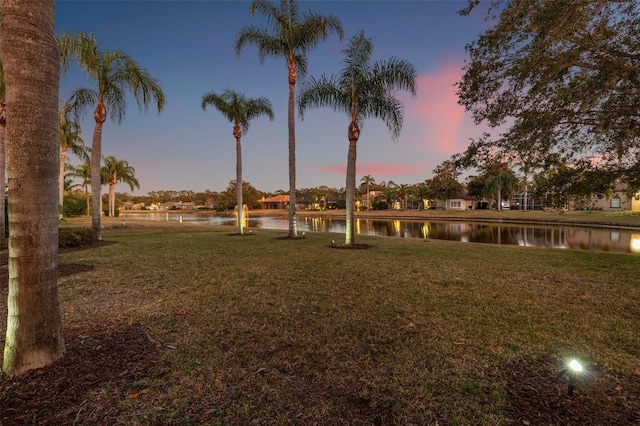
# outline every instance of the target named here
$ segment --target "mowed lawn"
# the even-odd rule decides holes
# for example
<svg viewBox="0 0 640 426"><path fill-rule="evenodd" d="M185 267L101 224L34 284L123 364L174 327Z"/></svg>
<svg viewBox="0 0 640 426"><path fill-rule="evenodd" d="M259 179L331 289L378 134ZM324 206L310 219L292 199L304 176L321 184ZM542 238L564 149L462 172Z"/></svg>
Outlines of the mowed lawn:
<svg viewBox="0 0 640 426"><path fill-rule="evenodd" d="M233 228L183 224L105 220L104 238L113 244L60 254L60 264L87 265L88 271L59 277L59 292L69 356L90 356L105 365L114 361L113 372L69 371L69 382L82 387L82 395L64 398L69 386L58 385L56 408L20 417L26 425L39 417L42 422L71 421L81 424L377 425L630 424L640 421L640 254L558 250L414 239L358 237L357 242L371 245L365 250L330 248L331 238L341 242L342 235L307 233L305 239L281 239L287 232L256 230L249 236L232 235ZM561 371L572 357L581 361L587 370L578 376L573 397L567 396L567 378ZM16 387L29 387L29 380L2 378L3 401L20 397ZM134 337L127 345L144 349L110 348L118 333ZM6 291L0 301L3 328L6 315Z"/></svg>

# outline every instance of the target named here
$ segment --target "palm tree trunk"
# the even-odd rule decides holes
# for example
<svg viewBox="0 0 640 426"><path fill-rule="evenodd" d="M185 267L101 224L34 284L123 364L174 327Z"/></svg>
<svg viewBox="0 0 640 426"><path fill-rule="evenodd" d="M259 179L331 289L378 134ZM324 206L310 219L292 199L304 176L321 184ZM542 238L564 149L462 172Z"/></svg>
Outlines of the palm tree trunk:
<svg viewBox="0 0 640 426"><path fill-rule="evenodd" d="M85 191L86 207L86 214L89 215L91 211L90 204L90 198L89 194L88 187L89 186L87 182L85 182L84 187Z"/></svg>
<svg viewBox="0 0 640 426"><path fill-rule="evenodd" d="M367 211L371 210L370 209L370 198L369 200L370 194L369 183L367 180Z"/></svg>
<svg viewBox="0 0 640 426"><path fill-rule="evenodd" d="M115 183L110 182L109 184L108 203L109 217L115 217Z"/></svg>
<svg viewBox="0 0 640 426"><path fill-rule="evenodd" d="M6 127L5 112L5 105L4 101L0 100L0 249L6 248L6 239L5 232L6 228L5 217L5 209L6 205L5 188L6 167L5 158L5 131Z"/></svg>
<svg viewBox="0 0 640 426"><path fill-rule="evenodd" d="M241 141L241 134L239 126L236 125L236 128L234 128L234 134L236 137L236 191L237 209L238 231L241 236L243 233L244 210L243 209L243 196L242 192L243 188L242 177L242 164Z"/></svg>
<svg viewBox="0 0 640 426"><path fill-rule="evenodd" d="M289 232L288 236L291 238L297 238L296 207L296 162L295 129L295 93L296 71L292 61L289 66L289 88L288 111L288 139L289 161L289 193L290 197L289 208Z"/></svg>
<svg viewBox="0 0 640 426"><path fill-rule="evenodd" d="M94 117L96 124L94 130L92 142L91 161L91 180L92 212L92 226L95 231L98 240L102 240L101 235L101 229L102 199L101 192L102 188L101 171L101 162L102 158L101 151L101 144L102 128L106 118L106 108L103 102L102 98L100 98L94 112Z"/></svg>
<svg viewBox="0 0 640 426"><path fill-rule="evenodd" d="M59 171L59 206L63 206L64 200L64 177L65 161L67 148L62 148L60 156Z"/></svg>
<svg viewBox="0 0 640 426"><path fill-rule="evenodd" d="M523 201L524 205L523 207L524 211L527 211L528 195L528 188L527 181L527 177L525 174L524 183L524 197Z"/></svg>
<svg viewBox="0 0 640 426"><path fill-rule="evenodd" d="M96 120L96 124L94 130L92 143L91 160L91 182L92 226L96 233L97 239L101 241L101 175L100 171L101 163L101 138L103 122L105 122Z"/></svg>
<svg viewBox="0 0 640 426"><path fill-rule="evenodd" d="M3 371L9 375L17 375L29 370L49 365L61 357L65 351L57 289L58 271L58 158L59 152L57 114L60 62L54 34L54 0L41 0L37 2L2 1L2 37L0 43L5 83L7 88L8 114L12 123L7 129L7 144L6 148L10 219L8 311L4 352Z"/></svg>
<svg viewBox="0 0 640 426"><path fill-rule="evenodd" d="M359 137L359 129L355 114L352 114L352 120L348 128L349 145L347 162L346 183L346 218L345 241L345 245L354 244L355 240L354 212L355 204L356 169L357 145L357 141Z"/></svg>

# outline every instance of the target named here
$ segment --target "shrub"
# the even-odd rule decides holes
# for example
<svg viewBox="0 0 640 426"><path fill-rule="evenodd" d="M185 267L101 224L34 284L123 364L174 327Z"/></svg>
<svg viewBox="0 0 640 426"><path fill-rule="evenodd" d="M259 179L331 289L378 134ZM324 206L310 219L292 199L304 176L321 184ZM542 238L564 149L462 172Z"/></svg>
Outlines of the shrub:
<svg viewBox="0 0 640 426"><path fill-rule="evenodd" d="M59 228L59 248L65 248L76 247L91 244L97 241L96 231L92 228Z"/></svg>
<svg viewBox="0 0 640 426"><path fill-rule="evenodd" d="M86 199L84 194L80 193L74 193L70 194L65 194L63 207L61 212L64 217L72 217L85 215L87 214L86 207Z"/></svg>

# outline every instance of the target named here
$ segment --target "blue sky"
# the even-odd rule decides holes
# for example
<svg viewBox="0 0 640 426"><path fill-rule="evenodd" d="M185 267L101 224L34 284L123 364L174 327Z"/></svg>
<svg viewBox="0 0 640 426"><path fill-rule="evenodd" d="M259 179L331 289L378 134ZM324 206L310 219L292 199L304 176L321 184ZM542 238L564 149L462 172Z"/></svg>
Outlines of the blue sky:
<svg viewBox="0 0 640 426"><path fill-rule="evenodd" d="M125 51L159 80L168 102L160 116L153 109L146 114L138 111L135 101L129 100L125 120L119 125L108 120L103 129L102 154L126 160L135 168L141 188L133 193L142 195L155 190L223 191L235 177L235 141L232 135L232 125L213 109L201 110L202 95L213 90L219 92L229 87L251 97L267 96L272 103L276 119L256 118L242 139L244 180L263 191L288 190L287 100L288 90L285 62L279 58L267 58L261 66L255 47L247 46L238 58L234 51L235 40L241 28L250 24L263 25L260 16L250 17L248 1L200 0L128 1L57 0L56 5L56 33L78 31L93 32L106 49ZM362 30L374 41L373 60L394 56L410 61L418 71L418 91L416 99L399 92L405 106L404 125L398 141L394 142L381 120L371 119L365 121L358 144L357 179L370 174L378 181L414 184L430 178L435 167L454 153L464 150L471 139L483 133L457 103L454 84L460 79L467 54L464 47L478 36L486 25L480 12L468 18L456 14L467 2L459 0L421 1L299 1L301 11L312 11L336 15L343 24L345 38L341 43L335 34L309 54L309 77L336 73L340 70L343 50L347 39ZM297 188L324 186L342 188L345 184L348 117L327 108L309 110L302 121L296 116L297 162ZM91 86L84 73L73 66L61 79L60 97L65 100L74 88ZM91 110L81 122L85 144L90 145L94 126ZM126 185L118 185L117 192L131 192Z"/></svg>

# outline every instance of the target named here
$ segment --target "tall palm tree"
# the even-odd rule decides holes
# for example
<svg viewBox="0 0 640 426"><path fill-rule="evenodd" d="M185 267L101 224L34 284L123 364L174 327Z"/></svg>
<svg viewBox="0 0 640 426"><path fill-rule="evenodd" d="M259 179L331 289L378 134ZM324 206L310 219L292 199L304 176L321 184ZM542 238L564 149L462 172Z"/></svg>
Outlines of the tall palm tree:
<svg viewBox="0 0 640 426"><path fill-rule="evenodd" d="M362 176L361 183L366 186L366 190L367 196L366 200L367 202L367 210L370 210L370 201L369 196L370 190L370 186L376 183L374 178L370 175Z"/></svg>
<svg viewBox="0 0 640 426"><path fill-rule="evenodd" d="M256 99L247 98L243 95L230 89L227 89L220 94L211 91L203 96L201 105L204 111L209 104L217 109L224 117L234 124L233 131L233 135L236 141L236 187L238 230L239 234L243 235L243 191L242 168L241 140L243 133L246 134L249 128L249 124L252 119L266 114L272 122L274 116L270 101L264 97Z"/></svg>
<svg viewBox="0 0 640 426"><path fill-rule="evenodd" d="M78 178L82 180L82 186L84 190L85 194L86 202L86 208L87 214L90 214L90 201L89 192L88 188L91 181L91 165L90 161L86 161L86 162L77 166L71 167L70 172L71 176Z"/></svg>
<svg viewBox="0 0 640 426"><path fill-rule="evenodd" d="M307 73L307 52L327 38L331 32L335 32L342 41L343 31L340 21L332 15L326 16L311 12L300 14L297 2L293 0L280 0L279 7L267 0L255 0L251 3L250 10L251 15L258 13L266 19L268 26L264 28L253 26L249 26L241 29L236 42L235 49L238 56L244 46L248 44L255 45L258 49L259 60L262 64L267 56L281 57L285 59L288 71L289 96L288 101L288 142L289 164L289 237L297 238L296 209L296 181L295 130L295 86L298 74L302 76Z"/></svg>
<svg viewBox="0 0 640 426"><path fill-rule="evenodd" d="M324 75L318 79L312 78L304 85L299 98L299 107L301 116L307 108L329 106L338 111L347 113L351 119L348 129L349 147L347 161L346 192L346 229L345 244L354 244L355 237L354 222L354 210L357 142L360 135L360 125L365 118L373 117L383 119L394 139L398 139L403 121L403 105L395 96L397 90L406 90L415 96L416 92L415 78L416 74L415 68L407 61L396 58L370 63L373 46L372 40L365 37L363 31L349 40L347 47L343 51L345 56L343 68L339 75L328 78Z"/></svg>
<svg viewBox="0 0 640 426"><path fill-rule="evenodd" d="M77 121L73 120L70 113L70 109L67 104L63 104L58 111L59 136L60 144L59 182L59 205L62 206L64 201L64 177L67 152L70 151L86 163L89 159L88 149L85 147L84 142L80 135L81 131L80 125Z"/></svg>
<svg viewBox="0 0 640 426"><path fill-rule="evenodd" d="M74 90L69 100L72 110L78 115L88 108L95 106L94 113L95 125L91 150L92 178L92 225L96 232L98 239L101 239L100 214L101 191L100 176L102 129L108 114L114 122L122 123L126 109L126 93L130 92L136 100L140 110L148 112L149 103L154 99L159 114L165 105L165 98L158 81L152 77L146 69L138 64L135 60L122 51L112 51L103 49L94 35L78 32L74 34L64 33L57 38L62 59L63 69L67 68L72 58L76 59L91 81L95 84L94 89L82 88Z"/></svg>
<svg viewBox="0 0 640 426"><path fill-rule="evenodd" d="M11 376L49 365L63 356L65 346L62 331L62 325L57 288L58 274L58 166L57 115L60 63L54 36L54 0L42 0L35 2L4 1L0 3L2 10L2 36L0 40L0 55L3 66L9 124L6 129L6 150L9 197L8 204L9 218L9 269L8 310L2 372Z"/></svg>
<svg viewBox="0 0 640 426"><path fill-rule="evenodd" d="M115 187L118 182L127 183L132 191L135 189L140 187L139 183L135 176L135 169L125 160L119 160L112 156L104 158L104 165L101 170L101 182L105 182L109 185L108 202L109 217L115 217ZM94 186L92 185L92 191Z"/></svg>

